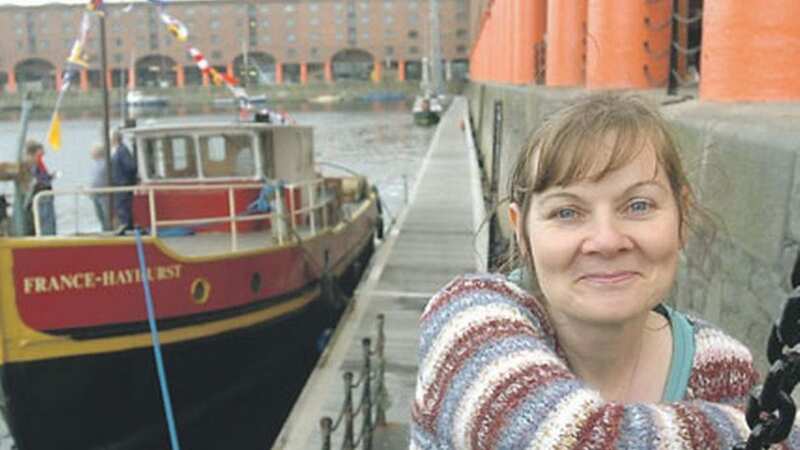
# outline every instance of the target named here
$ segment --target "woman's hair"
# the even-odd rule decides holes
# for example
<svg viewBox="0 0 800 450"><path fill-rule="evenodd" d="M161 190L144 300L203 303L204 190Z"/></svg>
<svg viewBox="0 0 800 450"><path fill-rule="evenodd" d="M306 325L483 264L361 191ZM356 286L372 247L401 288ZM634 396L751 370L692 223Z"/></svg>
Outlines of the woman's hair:
<svg viewBox="0 0 800 450"><path fill-rule="evenodd" d="M558 112L533 133L520 152L509 181L509 199L519 207L523 241L512 247L507 263L512 268L527 267L533 277L531 288L537 289L526 223L533 196L555 186L561 187L585 180L597 181L630 163L644 150L653 149L657 163L654 172L661 168L667 178L678 209L680 238L685 240L684 228L693 228L695 216L704 222L708 215L698 206L682 165L676 144L666 121L653 104L641 97L630 93L605 92L588 96Z"/></svg>

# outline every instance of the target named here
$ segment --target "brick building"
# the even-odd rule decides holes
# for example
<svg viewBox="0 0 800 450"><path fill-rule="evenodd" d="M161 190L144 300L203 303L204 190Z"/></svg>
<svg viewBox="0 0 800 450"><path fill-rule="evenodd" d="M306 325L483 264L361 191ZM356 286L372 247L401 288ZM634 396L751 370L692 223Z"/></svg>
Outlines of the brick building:
<svg viewBox="0 0 800 450"><path fill-rule="evenodd" d="M201 49L211 65L221 71L233 74L250 84L297 83L343 79L418 79L421 75L422 60L430 54L429 0L174 0L167 4L166 12L184 22L190 32L188 42L181 43L168 33L158 14L158 9L145 1L136 2L129 8L127 3L106 3L107 79L113 88L124 84L135 87L203 85L207 83L187 52L188 45ZM48 4L34 7L0 6L0 84L5 92L15 92L20 84L33 89L54 89L59 85L66 58L79 31L84 5ZM439 0L442 54L448 76L465 77L471 39L472 0ZM101 86L100 54L98 18L94 17L87 50L91 65L80 73L80 88L89 89Z"/></svg>

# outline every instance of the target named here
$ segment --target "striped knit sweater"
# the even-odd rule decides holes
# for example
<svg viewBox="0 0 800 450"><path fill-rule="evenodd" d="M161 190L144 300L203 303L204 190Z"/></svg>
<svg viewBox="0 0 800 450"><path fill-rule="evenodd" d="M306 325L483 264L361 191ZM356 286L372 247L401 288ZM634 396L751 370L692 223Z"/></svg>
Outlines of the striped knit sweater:
<svg viewBox="0 0 800 450"><path fill-rule="evenodd" d="M686 397L682 402L622 404L605 401L570 372L541 306L532 296L501 276L477 275L457 278L433 297L422 315L417 386L412 407L411 449L729 449L749 433L742 411L746 395L757 380L750 353L742 344L705 322L690 318L695 334L695 354ZM796 428L785 443L774 448L800 449L800 434Z"/></svg>

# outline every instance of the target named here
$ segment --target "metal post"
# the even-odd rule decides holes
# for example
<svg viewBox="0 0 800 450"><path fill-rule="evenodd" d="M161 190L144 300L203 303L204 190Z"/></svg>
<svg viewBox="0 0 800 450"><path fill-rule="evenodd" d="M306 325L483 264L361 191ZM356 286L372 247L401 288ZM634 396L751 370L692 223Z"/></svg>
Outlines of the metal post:
<svg viewBox="0 0 800 450"><path fill-rule="evenodd" d="M112 173L112 167L110 141L110 130L109 119L110 115L109 108L109 98L106 73L107 69L106 30L105 14L101 11L98 15L99 19L101 54L101 83L103 94L103 131L103 140L105 147L105 152L107 179L107 186L113 186ZM109 207L107 212L109 225L113 225L114 209L113 194L109 193L108 203Z"/></svg>
<svg viewBox="0 0 800 450"><path fill-rule="evenodd" d="M28 168L24 162L25 144L27 136L28 125L33 107L33 103L30 91L26 91L22 96L21 111L21 129L18 138L18 150L17 161L19 173L15 181L15 190L13 202L13 230L12 235L19 236L26 234L25 196L28 191L28 186L23 186L21 182L30 180L30 173L22 173Z"/></svg>
<svg viewBox="0 0 800 450"><path fill-rule="evenodd" d="M375 401L376 405L376 412L375 425L380 426L384 426L387 424L385 411L386 389L384 383L385 364L384 353L385 340L384 329L384 324L385 318L384 314L378 314L377 319L377 339L376 346L377 364L376 391L377 393Z"/></svg>
<svg viewBox="0 0 800 450"><path fill-rule="evenodd" d="M309 187L309 218L310 222L311 236L314 236L316 233L316 225L315 216L317 208L316 209L314 192L315 190L315 184L310 184Z"/></svg>
<svg viewBox="0 0 800 450"><path fill-rule="evenodd" d="M155 190L151 187L148 191L148 198L150 217L150 228L152 237L156 237L158 225L157 224L157 216L155 198Z"/></svg>
<svg viewBox="0 0 800 450"><path fill-rule="evenodd" d="M362 428L363 450L372 450L372 418L371 385L370 380L371 376L370 359L370 348L371 340L368 338L363 338L362 343L364 356L363 377L364 384L362 398Z"/></svg>
<svg viewBox="0 0 800 450"><path fill-rule="evenodd" d="M676 95L678 87L677 69L678 65L678 59L677 46L679 39L679 29L680 23L678 22L679 10L679 4L680 0L672 0L672 7L671 30L669 69L667 95Z"/></svg>
<svg viewBox="0 0 800 450"><path fill-rule="evenodd" d="M229 187L228 190L229 214L230 223L231 239L231 251L238 251L238 242L237 225L235 207L235 201L233 187Z"/></svg>
<svg viewBox="0 0 800 450"><path fill-rule="evenodd" d="M404 205L408 205L408 194L409 196L408 189L408 176L407 174L403 174L403 183L404 201Z"/></svg>
<svg viewBox="0 0 800 450"><path fill-rule="evenodd" d="M329 417L323 417L320 421L320 426L322 430L322 438L323 442L322 446L322 450L331 450L331 437L332 419Z"/></svg>
<svg viewBox="0 0 800 450"><path fill-rule="evenodd" d="M343 376L345 387L344 414L345 424L345 428L342 446L343 450L354 450L354 428L353 405L352 401L353 373L348 371Z"/></svg>

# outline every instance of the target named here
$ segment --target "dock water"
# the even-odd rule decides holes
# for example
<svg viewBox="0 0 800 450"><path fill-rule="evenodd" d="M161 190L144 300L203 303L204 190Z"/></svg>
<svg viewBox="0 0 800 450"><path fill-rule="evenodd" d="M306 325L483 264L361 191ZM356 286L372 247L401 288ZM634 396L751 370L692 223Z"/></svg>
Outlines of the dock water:
<svg viewBox="0 0 800 450"><path fill-rule="evenodd" d="M385 315L385 384L389 398L386 427L376 427L372 448L390 450L407 449L410 412L417 370L418 319L430 296L459 273L484 271L488 244L488 225L484 225L484 210L480 174L467 120L467 101L458 96L442 117L409 198L409 202L373 258L371 265L354 296L352 307L343 317L327 348L310 377L272 448L278 450L321 449L322 445L320 419L326 415L336 421L344 402L343 374L350 370L358 376L363 361L362 338L369 337L375 340L378 313ZM333 435L331 448L341 448L342 426ZM356 421L355 432L357 439L361 426L361 418ZM356 406L361 394L358 389L353 395Z"/></svg>

